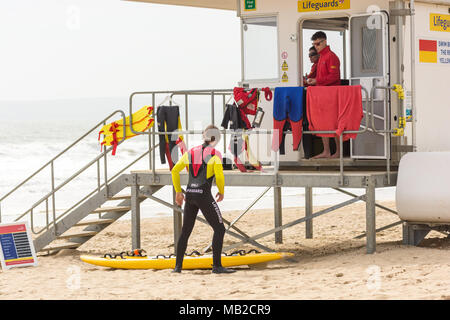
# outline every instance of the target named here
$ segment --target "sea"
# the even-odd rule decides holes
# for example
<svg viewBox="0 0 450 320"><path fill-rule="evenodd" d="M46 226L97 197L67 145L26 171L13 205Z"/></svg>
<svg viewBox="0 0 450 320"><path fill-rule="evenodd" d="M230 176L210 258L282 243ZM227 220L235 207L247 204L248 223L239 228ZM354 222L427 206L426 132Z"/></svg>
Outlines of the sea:
<svg viewBox="0 0 450 320"><path fill-rule="evenodd" d="M46 201L41 200L52 191L52 173L50 161L77 140L86 135L81 141L53 161L54 187L57 187L100 154L99 132L105 118L116 110L123 110L128 116L129 112L128 97L115 97L111 98L98 98L28 101L0 101L0 199L38 170L43 169L19 189L0 202L1 216L1 223L9 223L16 220L32 222L36 230L45 225L46 221L52 221L53 197ZM61 215L90 193L97 189L99 180L104 182L105 162L101 159L55 193L54 202L57 216ZM109 179L148 150L149 140L147 135L141 135L128 140L120 145L115 156L109 154L107 158L107 175ZM267 188L251 187L227 187L225 198L219 205L222 211L243 211ZM211 123L211 103L209 97L197 97L188 99L189 108L187 113L189 129L198 130ZM346 195L327 188L315 188L313 192L315 206L333 205L349 199ZM305 206L305 188L282 188L282 204L283 208ZM168 216L172 216L172 209L148 199L141 204L141 217L146 218ZM252 208L257 209L273 209L273 190L269 190ZM393 187L376 190L377 200L383 201L396 199ZM148 170L150 159L146 156L124 172L139 170ZM166 202L172 203L172 188L168 186L154 194ZM150 97L139 97L133 104L133 111L147 105L151 105ZM221 124L223 98L218 98L215 116L215 124ZM178 102L175 96L174 103L180 105L181 114L180 119L185 129L186 115L183 96ZM188 148L199 144L201 136L189 136ZM168 164L161 164L156 150L156 168L167 168ZM116 115L104 121L108 123L121 118ZM351 192L361 196L365 190L351 190ZM226 154L222 143L217 147L222 153ZM120 219L125 220L131 219L129 213ZM156 105L166 97L158 97ZM124 190L123 194L129 194L130 190ZM30 212L33 207L33 222Z"/></svg>

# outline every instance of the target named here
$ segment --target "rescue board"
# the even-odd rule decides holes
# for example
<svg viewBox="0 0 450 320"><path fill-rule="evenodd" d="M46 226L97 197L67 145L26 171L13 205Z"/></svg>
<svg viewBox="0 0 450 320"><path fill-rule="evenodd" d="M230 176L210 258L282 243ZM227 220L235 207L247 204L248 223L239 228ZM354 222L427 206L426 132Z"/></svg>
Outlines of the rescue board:
<svg viewBox="0 0 450 320"><path fill-rule="evenodd" d="M141 132L153 124L154 120L152 116L153 116L153 112L154 108L151 106L145 106L133 114L133 122L132 124L135 131ZM135 134L131 132L130 125L130 118L129 116L125 118L126 123L124 127L123 119L118 120L103 126L100 132L106 136L114 134L111 128L115 123L117 128L117 132L118 138L123 138L123 127L127 128L126 129L126 137L135 136Z"/></svg>
<svg viewBox="0 0 450 320"><path fill-rule="evenodd" d="M99 141L102 134L103 138L101 145L110 146L114 146L113 155L115 154L116 149L119 142L123 140L125 134L125 140L132 138L137 135L131 131L131 125L134 130L138 132L142 132L146 131L154 125L154 121L153 112L154 108L151 106L145 106L133 114L133 122L134 123L130 124L130 118L129 116L125 118L125 125L123 119L104 125L101 129L99 133Z"/></svg>
<svg viewBox="0 0 450 320"><path fill-rule="evenodd" d="M175 266L175 257L168 258L166 257L163 258L151 257L128 256L112 258L108 257L99 257L86 255L82 255L80 259L85 262L94 265L112 268L123 269L173 269ZM277 252L275 253L255 253L243 255L222 256L222 265L225 267L230 267L246 265L260 264L278 260L285 258L292 257L292 253ZM183 263L183 270L202 269L211 269L213 261L212 255L204 255L200 256L185 256Z"/></svg>

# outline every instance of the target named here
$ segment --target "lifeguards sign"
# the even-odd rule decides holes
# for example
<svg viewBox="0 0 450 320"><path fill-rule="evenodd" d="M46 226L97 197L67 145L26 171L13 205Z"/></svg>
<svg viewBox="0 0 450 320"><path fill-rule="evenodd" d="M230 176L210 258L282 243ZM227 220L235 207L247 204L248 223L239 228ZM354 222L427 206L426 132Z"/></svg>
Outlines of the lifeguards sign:
<svg viewBox="0 0 450 320"><path fill-rule="evenodd" d="M450 32L450 15L440 14L431 13L430 16L430 29L431 31Z"/></svg>
<svg viewBox="0 0 450 320"><path fill-rule="evenodd" d="M27 223L15 223L13 224L0 224L0 260L3 271L14 267L31 266L37 266L37 261L33 243Z"/></svg>
<svg viewBox="0 0 450 320"><path fill-rule="evenodd" d="M350 9L350 0L299 0L298 3L298 12L303 12L324 11L337 10Z"/></svg>

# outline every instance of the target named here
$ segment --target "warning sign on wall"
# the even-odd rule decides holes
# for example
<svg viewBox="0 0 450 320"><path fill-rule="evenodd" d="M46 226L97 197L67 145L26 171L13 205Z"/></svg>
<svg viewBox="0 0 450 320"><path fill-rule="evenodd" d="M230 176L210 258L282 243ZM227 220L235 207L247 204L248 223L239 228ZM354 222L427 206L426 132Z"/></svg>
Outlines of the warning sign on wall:
<svg viewBox="0 0 450 320"><path fill-rule="evenodd" d="M419 63L430 63L439 64L450 65L450 41L446 40L439 40L419 39Z"/></svg>
<svg viewBox="0 0 450 320"><path fill-rule="evenodd" d="M288 82L289 80L289 78L286 72L284 72L282 78L282 82Z"/></svg>
<svg viewBox="0 0 450 320"><path fill-rule="evenodd" d="M3 271L14 267L33 266L37 266L37 261L33 243L27 223L17 223L13 224L0 224L0 260Z"/></svg>
<svg viewBox="0 0 450 320"><path fill-rule="evenodd" d="M286 61L287 60L284 60L282 66L282 70L284 71L288 71L289 69L288 65Z"/></svg>

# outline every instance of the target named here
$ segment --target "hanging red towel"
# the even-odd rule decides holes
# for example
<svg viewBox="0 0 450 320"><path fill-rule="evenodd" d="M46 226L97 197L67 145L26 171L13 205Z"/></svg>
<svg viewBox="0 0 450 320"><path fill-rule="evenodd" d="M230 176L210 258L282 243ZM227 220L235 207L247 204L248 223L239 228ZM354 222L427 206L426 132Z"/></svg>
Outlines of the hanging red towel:
<svg viewBox="0 0 450 320"><path fill-rule="evenodd" d="M335 131L335 134L317 134L317 136L324 137L339 137L343 131L356 131L360 129L361 121L363 117L362 100L361 86L357 86L312 86L307 88L307 114L309 122L309 127L310 131ZM343 134L343 140L355 139L358 134Z"/></svg>

